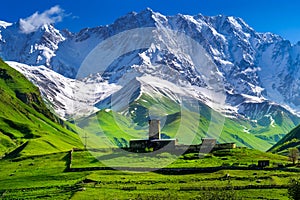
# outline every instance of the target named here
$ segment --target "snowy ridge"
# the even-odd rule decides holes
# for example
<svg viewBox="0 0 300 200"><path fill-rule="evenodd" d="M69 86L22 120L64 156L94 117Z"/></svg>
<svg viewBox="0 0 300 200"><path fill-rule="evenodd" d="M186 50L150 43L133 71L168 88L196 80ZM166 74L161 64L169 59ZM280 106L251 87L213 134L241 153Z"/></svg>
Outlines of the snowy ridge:
<svg viewBox="0 0 300 200"><path fill-rule="evenodd" d="M142 95L146 95L154 100L163 101L162 98L168 99L168 101L178 104L178 106L183 106L187 104L190 106L193 104L196 105L200 102L207 105L215 110L222 112L224 111L224 104L220 101L224 101L224 100L224 96L220 95L218 96L223 99L218 99L217 95L209 92L205 89L197 87L190 85L183 86L177 85L167 80L166 80L148 75L143 76L135 78L127 82L122 88L105 99L97 103L96 107L100 109L104 109L108 108L123 113L127 111L129 105L133 102L140 99ZM227 105L226 109L234 109ZM190 111L196 112L197 109Z"/></svg>
<svg viewBox="0 0 300 200"><path fill-rule="evenodd" d="M7 27L12 25L12 23L9 23L4 21L0 21L0 26L4 28L8 28Z"/></svg>

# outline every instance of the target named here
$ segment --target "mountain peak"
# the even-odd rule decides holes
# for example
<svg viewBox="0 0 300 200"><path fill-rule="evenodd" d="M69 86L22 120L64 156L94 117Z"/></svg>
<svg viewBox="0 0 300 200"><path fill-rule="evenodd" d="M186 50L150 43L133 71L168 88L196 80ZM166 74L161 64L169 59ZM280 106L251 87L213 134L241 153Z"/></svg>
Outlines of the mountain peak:
<svg viewBox="0 0 300 200"><path fill-rule="evenodd" d="M22 33L27 34L33 33L37 31L44 31L49 32L49 30L56 30L53 23L43 22L45 23L39 23L29 22L23 19L19 19L17 23L17 25Z"/></svg>
<svg viewBox="0 0 300 200"><path fill-rule="evenodd" d="M210 17L210 19L208 20L215 22L217 26L221 26L222 27L228 25L230 25L233 29L247 32L251 32L256 31L246 23L242 18L233 16L223 15L215 15L217 16Z"/></svg>
<svg viewBox="0 0 300 200"><path fill-rule="evenodd" d="M153 13L155 12L149 7L148 7L143 11Z"/></svg>
<svg viewBox="0 0 300 200"><path fill-rule="evenodd" d="M146 9L139 12L131 12L117 19L112 25L114 28L115 29L122 30L127 30L136 28L149 27L155 27L158 22L167 20L165 19L167 18L163 15L157 12L155 12L151 9L150 8L146 8Z"/></svg>
<svg viewBox="0 0 300 200"><path fill-rule="evenodd" d="M136 14L137 17L147 19L153 20L157 22L158 21L164 21L166 20L166 16L158 12L155 12L150 8L149 7L144 10Z"/></svg>

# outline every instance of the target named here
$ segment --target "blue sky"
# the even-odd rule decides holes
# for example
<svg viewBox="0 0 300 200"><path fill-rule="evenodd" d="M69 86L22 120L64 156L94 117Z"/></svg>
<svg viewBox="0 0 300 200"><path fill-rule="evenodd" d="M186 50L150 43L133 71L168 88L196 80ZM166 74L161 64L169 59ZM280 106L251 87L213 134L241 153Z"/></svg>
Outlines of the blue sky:
<svg viewBox="0 0 300 200"><path fill-rule="evenodd" d="M57 5L64 11L58 14L64 13L62 21L56 23L56 27L60 29L66 29L76 32L83 28L109 24L119 17L124 15L129 12L134 11L141 11L148 7L155 11L160 12L165 15L173 15L178 13L194 15L200 13L211 16L220 14L237 16L243 18L251 27L260 32L272 32L280 35L294 43L300 40L300 1L296 0L218 0L111 0L107 1L95 0L78 0L74 1L68 0L45 0L41 1L33 0L10 0L1 2L1 7L0 20L11 22L15 22L20 18L24 19L30 16L37 11L41 13Z"/></svg>

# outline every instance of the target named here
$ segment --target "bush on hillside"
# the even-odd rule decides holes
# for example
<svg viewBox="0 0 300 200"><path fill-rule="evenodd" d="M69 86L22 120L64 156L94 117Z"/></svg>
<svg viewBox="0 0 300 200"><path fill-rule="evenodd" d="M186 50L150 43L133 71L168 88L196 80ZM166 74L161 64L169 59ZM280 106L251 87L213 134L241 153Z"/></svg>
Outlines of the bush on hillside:
<svg viewBox="0 0 300 200"><path fill-rule="evenodd" d="M299 200L300 198L300 179L291 179L289 183L288 192L289 198L295 200Z"/></svg>

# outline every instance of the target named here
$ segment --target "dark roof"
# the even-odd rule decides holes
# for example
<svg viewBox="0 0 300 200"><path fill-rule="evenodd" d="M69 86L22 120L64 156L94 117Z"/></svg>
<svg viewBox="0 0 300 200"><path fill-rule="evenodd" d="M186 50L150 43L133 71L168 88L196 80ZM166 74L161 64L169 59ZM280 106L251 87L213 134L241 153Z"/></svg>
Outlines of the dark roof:
<svg viewBox="0 0 300 200"><path fill-rule="evenodd" d="M130 139L130 141L149 141L149 139Z"/></svg>
<svg viewBox="0 0 300 200"><path fill-rule="evenodd" d="M155 139L150 141L153 141L151 142L164 141L176 141L176 139Z"/></svg>

